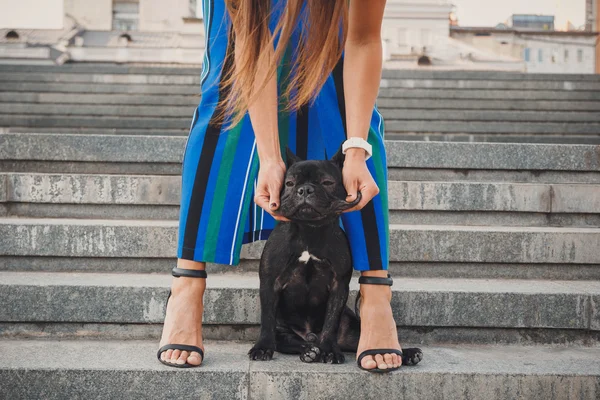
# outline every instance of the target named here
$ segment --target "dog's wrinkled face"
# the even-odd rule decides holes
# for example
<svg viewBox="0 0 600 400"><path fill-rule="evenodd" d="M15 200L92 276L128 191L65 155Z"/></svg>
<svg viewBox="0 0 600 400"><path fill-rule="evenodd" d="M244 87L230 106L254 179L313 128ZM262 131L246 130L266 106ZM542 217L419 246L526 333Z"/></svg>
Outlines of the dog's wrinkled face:
<svg viewBox="0 0 600 400"><path fill-rule="evenodd" d="M307 223L313 225L319 225L336 220L343 211L357 205L361 198L359 193L356 200L350 203L345 200L347 195L342 178L342 171L344 156L340 150L329 160L315 160L303 161L297 157L287 147L286 152L286 163L287 169L280 197L280 203L279 214L297 223Z"/></svg>

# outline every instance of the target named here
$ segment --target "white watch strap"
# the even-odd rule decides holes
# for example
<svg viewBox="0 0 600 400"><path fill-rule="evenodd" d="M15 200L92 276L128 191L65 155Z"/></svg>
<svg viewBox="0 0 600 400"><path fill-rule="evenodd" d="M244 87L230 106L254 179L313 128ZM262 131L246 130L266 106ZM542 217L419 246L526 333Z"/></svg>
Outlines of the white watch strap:
<svg viewBox="0 0 600 400"><path fill-rule="evenodd" d="M347 149L352 148L361 148L365 150L366 154L365 160L368 160L372 155L372 145L365 140L361 138L357 137L351 137L344 141L342 145L342 152L345 156Z"/></svg>

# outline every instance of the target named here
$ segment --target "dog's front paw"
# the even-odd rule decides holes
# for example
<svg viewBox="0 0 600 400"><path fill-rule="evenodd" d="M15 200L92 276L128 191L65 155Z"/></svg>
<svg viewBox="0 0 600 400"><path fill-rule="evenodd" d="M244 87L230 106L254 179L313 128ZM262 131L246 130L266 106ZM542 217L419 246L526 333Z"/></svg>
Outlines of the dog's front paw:
<svg viewBox="0 0 600 400"><path fill-rule="evenodd" d="M344 354L340 351L335 349L323 356L322 361L322 362L326 363L337 364L342 364L345 362L345 358Z"/></svg>
<svg viewBox="0 0 600 400"><path fill-rule="evenodd" d="M302 361L306 363L311 363L319 360L321 352L319 348L315 346L309 346L305 347L304 351L300 356L301 361Z"/></svg>
<svg viewBox="0 0 600 400"><path fill-rule="evenodd" d="M341 364L345 362L345 356L340 350L336 348L326 349L320 348L316 346L307 346L304 351L300 356L301 361L309 363L315 362L319 362L337 364Z"/></svg>
<svg viewBox="0 0 600 400"><path fill-rule="evenodd" d="M259 342L255 344L253 348L248 352L249 358L252 360L265 361L272 360L274 352L274 346L266 345Z"/></svg>

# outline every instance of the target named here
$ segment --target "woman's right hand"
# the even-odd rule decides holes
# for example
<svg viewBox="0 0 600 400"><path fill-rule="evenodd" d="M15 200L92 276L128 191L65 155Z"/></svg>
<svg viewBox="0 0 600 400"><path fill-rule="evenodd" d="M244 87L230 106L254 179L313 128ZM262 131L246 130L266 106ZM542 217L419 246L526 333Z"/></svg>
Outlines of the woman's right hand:
<svg viewBox="0 0 600 400"><path fill-rule="evenodd" d="M280 192L283 186L283 182L286 169L285 162L281 158L274 160L261 160L258 174L256 191L254 201L258 205L279 221L290 221L290 220L276 213L280 205Z"/></svg>

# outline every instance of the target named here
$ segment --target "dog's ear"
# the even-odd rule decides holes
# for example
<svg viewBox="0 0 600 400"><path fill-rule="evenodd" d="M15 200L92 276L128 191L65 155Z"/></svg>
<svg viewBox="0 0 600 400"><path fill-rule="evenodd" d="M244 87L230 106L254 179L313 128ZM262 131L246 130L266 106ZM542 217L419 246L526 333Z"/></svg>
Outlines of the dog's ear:
<svg viewBox="0 0 600 400"><path fill-rule="evenodd" d="M335 164L341 169L343 168L344 160L345 160L345 156L342 152L342 147L341 144L338 150L333 156L331 159L331 161Z"/></svg>
<svg viewBox="0 0 600 400"><path fill-rule="evenodd" d="M289 147L290 146L286 146L286 168L288 168L292 165L297 162L302 161L302 159L298 157L293 153Z"/></svg>

